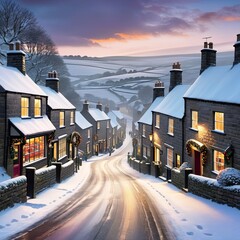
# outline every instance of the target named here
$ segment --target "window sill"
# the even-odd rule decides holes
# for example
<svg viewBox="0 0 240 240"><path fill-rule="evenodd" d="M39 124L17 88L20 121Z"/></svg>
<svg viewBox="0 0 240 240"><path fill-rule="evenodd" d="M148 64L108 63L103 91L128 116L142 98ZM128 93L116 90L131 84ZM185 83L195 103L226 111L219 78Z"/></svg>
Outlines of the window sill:
<svg viewBox="0 0 240 240"><path fill-rule="evenodd" d="M215 175L218 175L220 173L218 171L214 170L211 172Z"/></svg>
<svg viewBox="0 0 240 240"><path fill-rule="evenodd" d="M222 135L226 135L224 132L216 130L212 130L211 132L216 133Z"/></svg>
<svg viewBox="0 0 240 240"><path fill-rule="evenodd" d="M169 136L174 137L174 134L172 133L167 133Z"/></svg>
<svg viewBox="0 0 240 240"><path fill-rule="evenodd" d="M73 126L74 124L75 123L70 123L70 126Z"/></svg>
<svg viewBox="0 0 240 240"><path fill-rule="evenodd" d="M200 130L190 127L189 130L196 132L198 132Z"/></svg>
<svg viewBox="0 0 240 240"><path fill-rule="evenodd" d="M65 126L59 126L60 129L65 128Z"/></svg>
<svg viewBox="0 0 240 240"><path fill-rule="evenodd" d="M21 116L21 119L31 119L31 117L29 116Z"/></svg>
<svg viewBox="0 0 240 240"><path fill-rule="evenodd" d="M34 116L35 119L42 118L44 117L40 115L38 116Z"/></svg>
<svg viewBox="0 0 240 240"><path fill-rule="evenodd" d="M155 128L160 129L160 127L159 126L155 126Z"/></svg>

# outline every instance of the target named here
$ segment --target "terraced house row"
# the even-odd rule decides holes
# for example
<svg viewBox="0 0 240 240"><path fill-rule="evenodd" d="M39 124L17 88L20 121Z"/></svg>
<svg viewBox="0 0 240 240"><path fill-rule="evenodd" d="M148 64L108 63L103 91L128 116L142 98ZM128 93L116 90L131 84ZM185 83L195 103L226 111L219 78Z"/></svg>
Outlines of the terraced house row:
<svg viewBox="0 0 240 240"><path fill-rule="evenodd" d="M172 179L173 169L179 169L184 162L188 162L188 167L192 169L193 174L210 178L215 179L221 170L231 167L240 170L240 126L239 128L240 117L240 34L238 34L236 43L234 45L234 57L233 62L226 66L216 66L216 50L213 49L213 43L204 42L204 47L201 51L201 67L199 76L192 85L186 85L182 84L182 70L179 63L174 63L170 72L170 85L168 94L164 97L164 86L162 82L157 82L153 90L154 96L152 104L139 121L139 139L140 159L151 164L150 174L168 180Z"/></svg>
<svg viewBox="0 0 240 240"><path fill-rule="evenodd" d="M125 122L120 112L116 110L117 115L113 113L115 121L110 117L99 107L94 110L89 111L87 116L83 110L82 115L59 91L59 80L57 72L53 71L46 76L45 86L38 85L27 75L25 65L25 54L21 49L21 44L18 42L10 45L7 55L7 66L0 66L0 167L4 167L7 173L12 177L16 177L25 174L27 167L43 168L52 164L52 162L60 162L64 164L70 160L74 160L79 156L79 152L86 157L103 152L107 151L107 149L117 147L123 142L125 135Z"/></svg>

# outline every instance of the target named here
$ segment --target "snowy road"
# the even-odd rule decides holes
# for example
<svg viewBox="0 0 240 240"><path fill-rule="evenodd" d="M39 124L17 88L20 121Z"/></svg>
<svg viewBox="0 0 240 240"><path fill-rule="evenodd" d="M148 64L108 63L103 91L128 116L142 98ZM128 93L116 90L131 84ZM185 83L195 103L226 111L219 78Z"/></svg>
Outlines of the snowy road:
<svg viewBox="0 0 240 240"><path fill-rule="evenodd" d="M173 239L165 228L157 208L154 207L152 202L143 189L133 178L125 173L121 167L121 160L127 156L128 147L112 157L106 156L106 158L95 162L91 165L92 169L92 173L84 186L74 195L70 198L55 211L50 214L42 221L36 224L23 233L18 239L69 239L73 240L88 239L132 239L142 240L149 239Z"/></svg>

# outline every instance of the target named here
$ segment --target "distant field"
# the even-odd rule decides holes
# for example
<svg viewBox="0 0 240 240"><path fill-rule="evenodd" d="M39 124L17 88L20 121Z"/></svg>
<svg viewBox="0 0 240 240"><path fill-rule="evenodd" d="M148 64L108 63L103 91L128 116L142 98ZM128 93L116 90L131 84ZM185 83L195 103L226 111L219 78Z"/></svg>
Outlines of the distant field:
<svg viewBox="0 0 240 240"><path fill-rule="evenodd" d="M153 87L155 82L159 79L164 82L166 88L165 93L167 93L169 84L170 76L169 71L171 70L173 62L179 62L183 71L183 84L192 84L199 75L201 58L200 54L174 55L170 56L148 57L108 57L95 60L68 59L64 59L70 74L71 83L75 88L82 99L88 94L108 99L118 103L129 100L133 96L138 94L138 89L145 86ZM217 60L217 65L230 65L233 61L233 52L226 52L224 53L218 53ZM152 94L152 92L148 92L146 94Z"/></svg>

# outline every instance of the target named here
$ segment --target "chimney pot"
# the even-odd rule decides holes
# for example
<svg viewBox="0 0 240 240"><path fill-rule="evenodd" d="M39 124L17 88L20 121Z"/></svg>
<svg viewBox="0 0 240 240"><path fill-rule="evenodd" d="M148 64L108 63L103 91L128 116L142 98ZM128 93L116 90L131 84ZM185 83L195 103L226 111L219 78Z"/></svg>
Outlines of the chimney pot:
<svg viewBox="0 0 240 240"><path fill-rule="evenodd" d="M206 42L204 42L204 48L208 48L208 43Z"/></svg>
<svg viewBox="0 0 240 240"><path fill-rule="evenodd" d="M14 43L10 43L9 45L9 49L10 51L14 50Z"/></svg>
<svg viewBox="0 0 240 240"><path fill-rule="evenodd" d="M213 49L213 42L210 42L209 44L209 48L212 49Z"/></svg>
<svg viewBox="0 0 240 240"><path fill-rule="evenodd" d="M21 50L21 45L20 41L16 41L15 46L16 50L19 50L17 51Z"/></svg>
<svg viewBox="0 0 240 240"><path fill-rule="evenodd" d="M240 41L240 34L237 34L237 41Z"/></svg>

